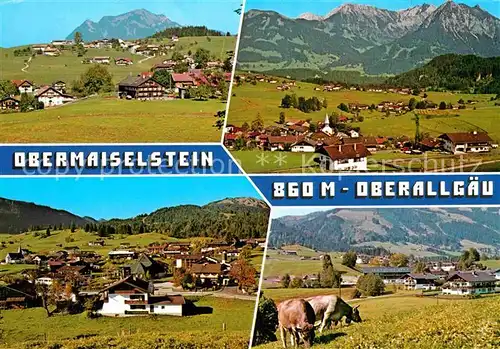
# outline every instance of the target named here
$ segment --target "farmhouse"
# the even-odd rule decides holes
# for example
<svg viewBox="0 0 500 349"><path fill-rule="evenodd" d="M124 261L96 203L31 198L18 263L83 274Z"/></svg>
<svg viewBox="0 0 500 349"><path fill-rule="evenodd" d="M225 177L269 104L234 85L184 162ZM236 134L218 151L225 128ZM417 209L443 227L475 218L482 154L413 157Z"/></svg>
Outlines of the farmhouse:
<svg viewBox="0 0 500 349"><path fill-rule="evenodd" d="M33 93L35 88L33 84L33 83L28 80L12 80L12 81L16 86L17 87L20 94L25 93Z"/></svg>
<svg viewBox="0 0 500 349"><path fill-rule="evenodd" d="M132 98L140 100L145 100L160 99L165 96L166 87L158 82L151 76L147 74L142 74L135 77L131 76L121 81L118 85L118 91L121 98Z"/></svg>
<svg viewBox="0 0 500 349"><path fill-rule="evenodd" d="M60 50L56 48L52 47L48 47L43 51L43 55L48 56L59 56L60 54Z"/></svg>
<svg viewBox="0 0 500 349"><path fill-rule="evenodd" d="M174 73L170 75L174 86L178 89L182 88L191 87L195 85L195 82L193 77L186 73Z"/></svg>
<svg viewBox="0 0 500 349"><path fill-rule="evenodd" d="M479 132L476 131L468 133L466 132L456 133L446 133L439 136L439 138L442 142L443 147L445 150L455 154L460 153L464 153L471 152L475 153L482 152L489 152L491 149L492 143L491 145L492 140L486 132Z"/></svg>
<svg viewBox="0 0 500 349"><path fill-rule="evenodd" d="M110 285L100 292L104 302L102 307L98 312L103 315L110 316L133 316L154 314L163 315L183 316L186 302L182 295L154 296L152 284L132 276L129 276Z"/></svg>
<svg viewBox="0 0 500 349"><path fill-rule="evenodd" d="M123 66L132 65L133 63L132 59L128 58L115 58L114 61L115 61L115 65L119 66Z"/></svg>
<svg viewBox="0 0 500 349"><path fill-rule="evenodd" d="M436 284L437 276L430 274L421 274L411 273L402 277L402 283L406 289L411 290L432 290L436 289L437 285Z"/></svg>
<svg viewBox="0 0 500 349"><path fill-rule="evenodd" d="M53 45L51 46L70 46L74 44L75 43L71 40L53 40L51 44Z"/></svg>
<svg viewBox="0 0 500 349"><path fill-rule="evenodd" d="M36 305L36 299L37 297L34 284L29 282L25 280L17 280L16 282L6 285L0 285L0 309L21 308L25 308Z"/></svg>
<svg viewBox="0 0 500 349"><path fill-rule="evenodd" d="M0 100L0 110L19 110L20 103L19 100L16 99L12 97L7 97L5 98Z"/></svg>
<svg viewBox="0 0 500 349"><path fill-rule="evenodd" d="M190 270L193 276L194 277L200 280L201 284L207 287L212 287L229 284L229 278L223 276L222 264L214 263L206 263L202 264L193 264Z"/></svg>
<svg viewBox="0 0 500 349"><path fill-rule="evenodd" d="M52 85L56 90L62 93L65 93L66 87L66 83L64 81L60 80L59 81L55 81Z"/></svg>
<svg viewBox="0 0 500 349"><path fill-rule="evenodd" d="M125 277L132 275L139 278L160 278L166 276L166 269L164 265L156 261L145 254L141 254L138 259L134 261L134 263L128 265L124 265L122 268Z"/></svg>
<svg viewBox="0 0 500 349"><path fill-rule="evenodd" d="M272 151L281 151L286 150L291 147L292 144L295 144L301 140L298 136L289 135L287 136L270 136L268 137L269 141L269 149Z"/></svg>
<svg viewBox="0 0 500 349"><path fill-rule="evenodd" d="M63 93L50 86L46 86L39 89L35 92L35 96L39 102L43 102L44 107L49 107L61 105L74 100L74 97Z"/></svg>
<svg viewBox="0 0 500 349"><path fill-rule="evenodd" d="M453 274L448 278L446 283L442 286L442 293L452 295L472 295L494 293L495 291L495 287L496 279L494 275L490 273L482 271L476 271L464 272L460 271Z"/></svg>
<svg viewBox="0 0 500 349"><path fill-rule="evenodd" d="M111 59L110 58L109 56L97 56L99 57L94 57L91 59L91 63L100 64L110 64Z"/></svg>
<svg viewBox="0 0 500 349"><path fill-rule="evenodd" d="M303 139L296 142L291 145L291 151L294 152L315 152L317 143L313 140L312 140Z"/></svg>
<svg viewBox="0 0 500 349"><path fill-rule="evenodd" d="M124 258L131 259L135 256L135 252L126 250L116 250L108 252L108 255L110 259L117 258Z"/></svg>
<svg viewBox="0 0 500 349"><path fill-rule="evenodd" d="M344 171L348 170L357 171L367 171L367 156L372 155L365 146L363 143L354 143L352 144L342 144L322 147L317 151L319 154L319 160L321 167L327 170L334 171Z"/></svg>
<svg viewBox="0 0 500 349"><path fill-rule="evenodd" d="M369 274L373 274L378 276L382 278L383 282L387 284L400 284L404 280L400 279L411 272L410 268L406 267L363 267L361 272L365 275Z"/></svg>
<svg viewBox="0 0 500 349"><path fill-rule="evenodd" d="M49 49L49 45L43 44L35 44L31 46L32 50L39 54L42 54L48 47Z"/></svg>

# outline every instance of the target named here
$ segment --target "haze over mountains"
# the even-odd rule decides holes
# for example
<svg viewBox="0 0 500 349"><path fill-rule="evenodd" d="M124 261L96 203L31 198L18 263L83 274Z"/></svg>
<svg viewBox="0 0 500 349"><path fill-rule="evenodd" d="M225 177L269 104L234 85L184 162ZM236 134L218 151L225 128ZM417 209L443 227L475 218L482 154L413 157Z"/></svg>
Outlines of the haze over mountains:
<svg viewBox="0 0 500 349"><path fill-rule="evenodd" d="M423 249L434 252L439 251L460 251L467 244L473 243L493 250L500 251L500 214L498 208L490 208L472 209L468 208L398 209L339 209L315 212L304 216L285 216L272 220L269 242L270 246L277 247L284 245L297 244L324 251L350 250L353 246L378 246L382 244L403 245L407 244L418 245Z"/></svg>
<svg viewBox="0 0 500 349"><path fill-rule="evenodd" d="M151 227L171 225L173 232L177 227L180 231L187 230L192 234L198 233L202 236L210 236L206 232L215 233L224 233L226 221L234 221L234 228L243 231L247 228L249 235L257 231L261 235L266 233L269 210L268 206L261 200L249 197L241 197L239 198L227 198L223 200L212 202L202 206L192 205L183 205L161 208L153 212L125 219L119 219L99 220L99 222L117 226L121 224L145 224ZM90 217L82 217L67 211L27 202L0 198L0 234L5 233L15 234L27 231L30 227L37 226L44 229L49 226L58 227L62 224L65 228L73 223L81 228L88 223L97 223L97 220Z"/></svg>
<svg viewBox="0 0 500 349"><path fill-rule="evenodd" d="M362 69L369 74L397 74L424 64L434 57L448 53L473 54L485 57L500 56L500 20L477 6L472 7L449 1L438 7L426 4L399 11L386 10L367 5L345 4L333 10L325 16L320 16L310 13L303 14L297 18L289 18L273 11L251 10L247 12L243 23L238 60L242 69L266 70L288 68L306 68L322 70L336 68Z"/></svg>
<svg viewBox="0 0 500 349"><path fill-rule="evenodd" d="M89 20L85 21L68 35L66 39L73 39L76 32L80 32L85 41L97 40L107 38L135 39L145 38L167 28L178 27L181 25L160 14L154 14L144 9L139 9L116 16L105 16L97 22Z"/></svg>

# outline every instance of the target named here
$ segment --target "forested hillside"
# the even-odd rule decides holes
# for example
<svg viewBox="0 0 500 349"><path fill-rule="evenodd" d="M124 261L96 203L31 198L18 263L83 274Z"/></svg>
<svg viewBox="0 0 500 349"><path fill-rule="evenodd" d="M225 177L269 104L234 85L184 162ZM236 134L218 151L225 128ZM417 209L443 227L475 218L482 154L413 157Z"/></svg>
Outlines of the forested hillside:
<svg viewBox="0 0 500 349"><path fill-rule="evenodd" d="M89 232L96 232L101 236L106 236L114 234L139 234L154 231L178 238L201 237L223 238L227 239L265 237L268 223L269 209L263 201L252 198L230 198L210 203L204 206L188 205L161 208L151 213L125 219L114 219L97 221L90 218L77 216L65 211L57 210L51 208L30 203L1 199L0 204L0 233L21 233L31 229L41 230L49 227L58 228L62 225L64 228L75 227L82 228Z"/></svg>
<svg viewBox="0 0 500 349"><path fill-rule="evenodd" d="M232 34L228 33L224 33L216 30L209 29L205 26L181 26L183 27L168 28L157 32L150 37L159 39L164 38L169 39L175 36L181 37L204 36L223 36L227 35L228 36Z"/></svg>
<svg viewBox="0 0 500 349"><path fill-rule="evenodd" d="M500 57L484 58L472 55L465 55L450 54L437 57L421 67L388 79L387 84L395 86L425 88L440 89L479 93L496 94L500 94Z"/></svg>
<svg viewBox="0 0 500 349"><path fill-rule="evenodd" d="M347 250L358 244L369 245L375 242L386 242L396 244L412 243L420 245L424 248L440 250L457 251L462 250L462 241L465 240L490 246L494 249L500 249L500 222L498 209L450 209L342 209L317 212L302 216L285 216L272 221L270 238L269 242L271 246L278 247L282 245L297 244L320 250Z"/></svg>

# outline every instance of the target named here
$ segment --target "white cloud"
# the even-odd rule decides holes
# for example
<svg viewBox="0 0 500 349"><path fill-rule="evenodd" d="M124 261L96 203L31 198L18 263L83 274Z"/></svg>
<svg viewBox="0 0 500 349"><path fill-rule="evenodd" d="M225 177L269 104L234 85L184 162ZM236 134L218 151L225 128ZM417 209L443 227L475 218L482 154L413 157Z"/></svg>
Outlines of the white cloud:
<svg viewBox="0 0 500 349"><path fill-rule="evenodd" d="M0 5L15 4L24 2L24 0L0 0Z"/></svg>

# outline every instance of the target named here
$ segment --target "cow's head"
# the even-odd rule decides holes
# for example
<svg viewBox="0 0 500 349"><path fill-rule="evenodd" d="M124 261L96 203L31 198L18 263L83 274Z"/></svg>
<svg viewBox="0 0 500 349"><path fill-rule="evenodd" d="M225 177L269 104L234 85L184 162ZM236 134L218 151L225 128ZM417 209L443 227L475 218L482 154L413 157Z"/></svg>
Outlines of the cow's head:
<svg viewBox="0 0 500 349"><path fill-rule="evenodd" d="M362 322L362 320L360 316L359 311L358 309L359 305L356 305L352 310L351 319L349 319L355 322Z"/></svg>
<svg viewBox="0 0 500 349"><path fill-rule="evenodd" d="M312 324L307 324L303 326L305 327L299 328L297 326L296 330L299 337L304 343L305 348L308 348L312 346L314 342L315 334L314 329L314 325Z"/></svg>

